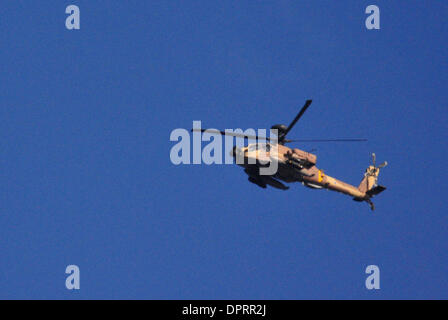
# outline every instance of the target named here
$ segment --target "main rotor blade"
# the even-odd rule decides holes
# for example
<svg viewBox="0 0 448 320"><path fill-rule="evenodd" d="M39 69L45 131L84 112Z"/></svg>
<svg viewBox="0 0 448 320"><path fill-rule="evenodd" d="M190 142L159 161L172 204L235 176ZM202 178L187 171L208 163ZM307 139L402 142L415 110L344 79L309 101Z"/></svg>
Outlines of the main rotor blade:
<svg viewBox="0 0 448 320"><path fill-rule="evenodd" d="M369 141L366 139L294 139L292 140L286 139L283 141L287 143L292 142L362 142Z"/></svg>
<svg viewBox="0 0 448 320"><path fill-rule="evenodd" d="M273 141L277 141L277 139L270 138L266 137L262 137L255 135L249 135L241 133L229 132L222 131L214 129L193 129L190 131L195 132L206 132L212 134L219 134L229 136L239 137L247 139L258 140Z"/></svg>
<svg viewBox="0 0 448 320"><path fill-rule="evenodd" d="M388 162L387 164L387 161L383 162L382 164L378 165L377 169L378 168L382 168L386 166L387 166Z"/></svg>
<svg viewBox="0 0 448 320"><path fill-rule="evenodd" d="M313 100L307 100L305 104L295 118L287 128L283 136L287 136L286 135L292 128L296 123L302 116L310 105L311 105L312 101Z"/></svg>

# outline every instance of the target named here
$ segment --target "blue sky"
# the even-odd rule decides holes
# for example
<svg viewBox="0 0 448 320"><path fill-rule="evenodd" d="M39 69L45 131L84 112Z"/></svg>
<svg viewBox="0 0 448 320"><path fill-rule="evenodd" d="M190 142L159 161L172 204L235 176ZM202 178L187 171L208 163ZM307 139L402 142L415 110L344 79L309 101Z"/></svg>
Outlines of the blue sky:
<svg viewBox="0 0 448 320"><path fill-rule="evenodd" d="M0 4L0 120L0 298L77 299L378 299L448 298L446 187L447 62L448 3L440 1L7 1ZM249 183L240 167L229 165L173 165L169 159L171 130L191 127L193 120L202 120L203 126L219 128L269 128L273 123L289 123L307 98L315 101L288 137L293 138L368 138L368 143L294 145L305 150L317 148L318 166L328 174L358 186L372 153L376 152L379 162L389 161L379 179L388 189L375 199L376 212L340 194L292 185L290 190L262 189ZM73 263L81 268L81 290L69 292L65 287L65 267ZM65 6L77 4L81 12L81 30L70 31L65 28ZM381 11L381 29L369 31L364 26L366 6L376 3ZM381 289L369 291L364 287L366 265L378 265L381 271Z"/></svg>

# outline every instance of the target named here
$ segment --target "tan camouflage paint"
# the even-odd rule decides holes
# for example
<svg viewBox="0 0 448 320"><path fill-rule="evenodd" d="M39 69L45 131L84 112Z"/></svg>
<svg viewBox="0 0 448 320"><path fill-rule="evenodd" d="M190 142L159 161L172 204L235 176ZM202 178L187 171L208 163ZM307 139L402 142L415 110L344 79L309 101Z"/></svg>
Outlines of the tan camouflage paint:
<svg viewBox="0 0 448 320"><path fill-rule="evenodd" d="M317 158L315 155L299 149L292 149L283 145L277 144L278 150L277 156L274 151L268 152L258 150L248 151L250 145L240 150L244 152L244 158L248 161L240 166L246 167L251 166L246 163L251 159L253 164L260 160L267 161L277 159L279 166L277 174L274 177L285 182L302 182L313 187L319 187L343 193L361 201L370 199L370 196L366 192L374 187L380 169L370 165L366 170L365 176L358 187L352 185L337 179L326 174L323 170L316 167ZM291 163L291 159L304 160L309 164L309 167L303 168L299 174Z"/></svg>

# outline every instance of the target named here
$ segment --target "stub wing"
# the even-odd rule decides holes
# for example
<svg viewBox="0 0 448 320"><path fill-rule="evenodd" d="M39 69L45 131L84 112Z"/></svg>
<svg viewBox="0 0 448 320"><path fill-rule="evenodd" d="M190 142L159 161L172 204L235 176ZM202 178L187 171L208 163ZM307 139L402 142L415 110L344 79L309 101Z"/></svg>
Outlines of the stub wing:
<svg viewBox="0 0 448 320"><path fill-rule="evenodd" d="M251 182L257 185L262 188L266 188L268 184L269 185L275 188L282 190L287 190L290 188L271 176L267 176L261 175L259 174L256 169L254 170L245 169L246 174L249 176L248 179Z"/></svg>
<svg viewBox="0 0 448 320"><path fill-rule="evenodd" d="M380 185L376 185L378 186L374 187L366 192L366 194L370 197L374 196L382 192L387 188L385 187Z"/></svg>

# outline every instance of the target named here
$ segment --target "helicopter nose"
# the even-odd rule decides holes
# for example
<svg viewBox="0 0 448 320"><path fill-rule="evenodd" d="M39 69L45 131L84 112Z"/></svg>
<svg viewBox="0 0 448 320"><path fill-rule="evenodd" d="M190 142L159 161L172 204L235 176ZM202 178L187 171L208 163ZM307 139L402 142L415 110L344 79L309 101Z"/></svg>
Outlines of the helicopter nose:
<svg viewBox="0 0 448 320"><path fill-rule="evenodd" d="M242 149L235 146L230 153L230 154L235 160L237 165L238 164L243 164L245 161L244 155L244 151Z"/></svg>
<svg viewBox="0 0 448 320"><path fill-rule="evenodd" d="M230 153L231 156L234 157L235 157L242 154L242 152L241 148L239 148L236 146L235 145L232 149L232 151Z"/></svg>
<svg viewBox="0 0 448 320"><path fill-rule="evenodd" d="M233 158L234 157L236 156L237 150L238 149L237 146L235 146L232 148L232 152L231 150L230 154Z"/></svg>

